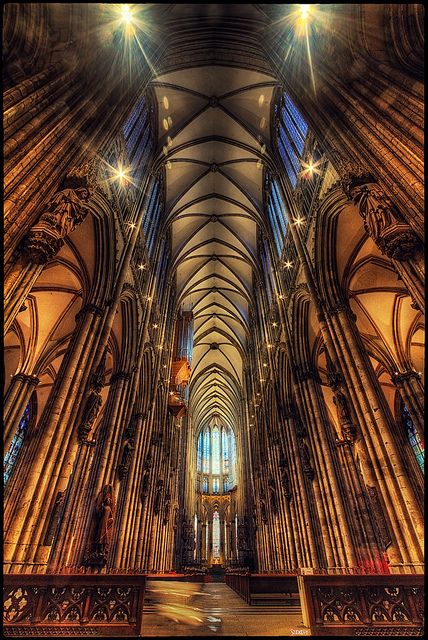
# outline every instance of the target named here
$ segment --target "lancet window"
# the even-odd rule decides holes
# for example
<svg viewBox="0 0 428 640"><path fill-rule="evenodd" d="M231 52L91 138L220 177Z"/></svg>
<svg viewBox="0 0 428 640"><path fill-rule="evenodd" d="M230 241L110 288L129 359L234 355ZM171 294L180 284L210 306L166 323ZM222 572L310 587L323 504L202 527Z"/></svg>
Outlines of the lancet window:
<svg viewBox="0 0 428 640"><path fill-rule="evenodd" d="M197 441L197 471L198 475L197 486L202 488L202 493L213 493L218 494L227 492L235 486L236 444L233 431L228 425L221 425L218 419L214 418L212 422L204 427L200 432Z"/></svg>
<svg viewBox="0 0 428 640"><path fill-rule="evenodd" d="M303 154L304 146L308 131L308 125L304 119L289 95L284 93L280 102L275 107L275 112L278 123L277 137L279 154L293 189L296 185L297 177L301 169L300 160Z"/></svg>
<svg viewBox="0 0 428 640"><path fill-rule="evenodd" d="M6 485L23 444L31 422L31 400L26 407L23 415L19 423L17 430L7 451L4 460L4 482Z"/></svg>
<svg viewBox="0 0 428 640"><path fill-rule="evenodd" d="M412 448L415 455L417 461L423 473L424 473L424 444L416 430L415 426L409 412L407 408L403 402L402 409L402 419L406 430L407 438Z"/></svg>

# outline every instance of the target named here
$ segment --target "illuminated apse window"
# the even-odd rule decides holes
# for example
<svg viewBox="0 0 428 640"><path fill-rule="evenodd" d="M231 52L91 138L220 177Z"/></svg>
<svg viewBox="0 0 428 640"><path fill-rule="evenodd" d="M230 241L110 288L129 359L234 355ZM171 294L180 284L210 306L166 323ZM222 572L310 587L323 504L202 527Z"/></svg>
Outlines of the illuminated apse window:
<svg viewBox="0 0 428 640"><path fill-rule="evenodd" d="M220 560L220 522L219 513L216 509L213 514L213 560Z"/></svg>
<svg viewBox="0 0 428 640"><path fill-rule="evenodd" d="M4 483L6 483L9 478L23 443L30 423L30 402L27 406L21 419L16 432L4 459Z"/></svg>

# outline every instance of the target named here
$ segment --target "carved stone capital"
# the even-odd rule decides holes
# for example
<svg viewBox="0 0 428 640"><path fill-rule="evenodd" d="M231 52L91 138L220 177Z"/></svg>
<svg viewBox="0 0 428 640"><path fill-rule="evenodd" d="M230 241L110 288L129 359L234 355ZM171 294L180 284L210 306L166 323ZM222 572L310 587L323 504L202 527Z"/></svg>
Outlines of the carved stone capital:
<svg viewBox="0 0 428 640"><path fill-rule="evenodd" d="M417 372L412 370L408 370L400 373L396 373L392 376L392 380L394 384L396 384L400 385L406 381L413 379L420 381L420 374Z"/></svg>
<svg viewBox="0 0 428 640"><path fill-rule="evenodd" d="M23 383L36 386L40 381L38 377L30 374L19 373L13 376L13 381L22 381Z"/></svg>
<svg viewBox="0 0 428 640"><path fill-rule="evenodd" d="M86 304L85 306L81 308L79 312L76 314L75 319L77 321L81 319L83 317L88 313L101 317L103 315L104 311L102 308L96 305L92 304Z"/></svg>

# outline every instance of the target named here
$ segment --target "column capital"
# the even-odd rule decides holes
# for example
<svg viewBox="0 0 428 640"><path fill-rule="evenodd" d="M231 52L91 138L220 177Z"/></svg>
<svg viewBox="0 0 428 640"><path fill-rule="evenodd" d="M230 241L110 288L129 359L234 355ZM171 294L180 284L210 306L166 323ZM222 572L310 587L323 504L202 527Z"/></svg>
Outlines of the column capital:
<svg viewBox="0 0 428 640"><path fill-rule="evenodd" d="M32 374L18 373L13 376L13 380L19 380L27 384L36 386L40 381L40 379L36 376Z"/></svg>
<svg viewBox="0 0 428 640"><path fill-rule="evenodd" d="M410 379L415 379L419 381L420 381L421 375L420 373L413 370L406 370L408 371L400 372L394 372L394 373L391 378L393 383L396 384L400 384Z"/></svg>
<svg viewBox="0 0 428 640"><path fill-rule="evenodd" d="M83 306L76 315L75 318L76 321L80 320L80 319L88 313L91 313L95 315L100 317L103 315L104 311L102 308L96 305L90 303Z"/></svg>

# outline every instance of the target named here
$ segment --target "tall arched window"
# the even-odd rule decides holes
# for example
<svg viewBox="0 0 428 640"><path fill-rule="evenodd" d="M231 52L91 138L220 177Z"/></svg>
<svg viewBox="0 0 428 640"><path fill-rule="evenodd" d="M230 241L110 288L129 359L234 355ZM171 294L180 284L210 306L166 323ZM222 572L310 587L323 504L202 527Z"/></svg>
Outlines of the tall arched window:
<svg viewBox="0 0 428 640"><path fill-rule="evenodd" d="M6 485L23 444L32 420L32 416L34 415L34 405L35 399L34 394L32 398L25 408L23 415L19 423L17 430L7 451L4 460L4 482Z"/></svg>
<svg viewBox="0 0 428 640"><path fill-rule="evenodd" d="M213 514L213 560L220 560L220 519L218 510L215 510Z"/></svg>
<svg viewBox="0 0 428 640"><path fill-rule="evenodd" d="M421 439L416 429L412 419L408 410L403 402L401 405L401 411L402 419L406 432L407 438L412 448L415 455L417 461L423 473L424 473L424 443Z"/></svg>
<svg viewBox="0 0 428 640"><path fill-rule="evenodd" d="M153 135L151 123L151 109L146 96L142 96L135 106L127 120L123 126L123 131L128 158L132 169L132 179L133 183L139 186L145 173L153 148Z"/></svg>
<svg viewBox="0 0 428 640"><path fill-rule="evenodd" d="M279 256L281 256L285 240L288 223L288 216L280 192L277 182L267 172L265 187L266 188L267 200L266 204L268 217L277 248Z"/></svg>
<svg viewBox="0 0 428 640"><path fill-rule="evenodd" d="M202 493L225 493L235 486L236 443L233 431L229 425L221 424L218 416L216 414L209 424L202 428L198 435L197 444L197 486L202 488Z"/></svg>
<svg viewBox="0 0 428 640"><path fill-rule="evenodd" d="M284 93L279 104L275 104L275 112L278 123L277 135L278 149L285 169L293 189L296 185L297 177L301 169L300 160L303 154L304 146L308 131L308 126L304 119L289 95Z"/></svg>
<svg viewBox="0 0 428 640"><path fill-rule="evenodd" d="M154 179L150 187L149 193L146 204L146 211L143 220L143 229L145 236L146 244L149 256L151 256L155 245L156 234L159 228L159 224L162 211L163 201L163 176L161 172Z"/></svg>

